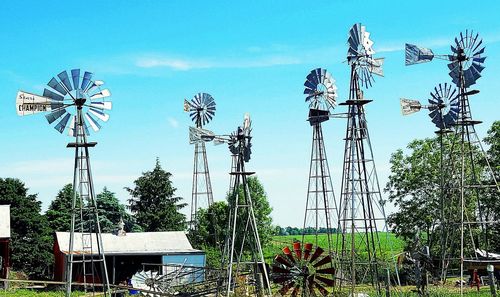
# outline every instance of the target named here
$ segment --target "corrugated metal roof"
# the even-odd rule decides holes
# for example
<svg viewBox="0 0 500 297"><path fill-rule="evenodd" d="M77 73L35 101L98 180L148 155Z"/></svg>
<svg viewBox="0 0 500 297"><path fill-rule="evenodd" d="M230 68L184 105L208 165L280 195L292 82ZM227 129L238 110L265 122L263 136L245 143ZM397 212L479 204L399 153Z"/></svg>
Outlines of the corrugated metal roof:
<svg viewBox="0 0 500 297"><path fill-rule="evenodd" d="M128 233L124 236L118 236L114 234L106 233L102 233L103 248L106 255L114 254L117 255L136 255L155 254L160 255L175 253L198 253L203 251L193 249L187 238L185 232L181 231L173 231L169 232L140 232ZM66 254L69 252L69 244L70 232L56 232L56 239L59 245L60 251ZM74 246L75 253L83 253L82 242L82 233L75 233ZM92 234L92 245L94 248L94 253L97 249L96 235ZM88 236L84 238L88 241Z"/></svg>
<svg viewBox="0 0 500 297"><path fill-rule="evenodd" d="M10 205L0 205L0 238L10 238Z"/></svg>

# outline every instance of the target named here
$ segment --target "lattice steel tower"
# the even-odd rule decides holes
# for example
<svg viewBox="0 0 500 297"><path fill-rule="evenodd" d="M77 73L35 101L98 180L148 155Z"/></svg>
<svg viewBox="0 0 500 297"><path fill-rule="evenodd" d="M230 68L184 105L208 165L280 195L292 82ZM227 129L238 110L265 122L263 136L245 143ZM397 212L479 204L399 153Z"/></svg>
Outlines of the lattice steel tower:
<svg viewBox="0 0 500 297"><path fill-rule="evenodd" d="M332 238L333 228L338 227L333 222L337 223L338 216L332 183L326 153L322 129L322 123L330 119L330 112L336 106L337 89L334 78L324 69L316 68L309 73L304 84L305 88L304 93L309 104L309 111L308 120L313 129L311 156L306 203L304 216L302 240L293 243L293 251L287 246L282 249L283 253L275 257L272 269L273 274L272 281L281 286L278 293L283 296L287 295L291 291L291 296L326 296L332 292L335 284L335 272L333 251L334 245ZM327 240L321 240L320 234L325 235ZM330 287L329 291L326 287Z"/></svg>
<svg viewBox="0 0 500 297"><path fill-rule="evenodd" d="M325 228L328 240L323 247L327 249L330 255L333 247L331 233L335 227L332 222L337 222L338 216L335 197L327 159L323 136L322 123L330 119L330 111L334 109L337 95L336 90L335 81L331 75L325 69L317 68L308 75L305 84L306 103L309 102L309 113L308 120L313 129L311 156L306 205L303 228L313 228L315 237L314 244L319 245L318 238L321 228ZM305 243L303 234L301 243Z"/></svg>
<svg viewBox="0 0 500 297"><path fill-rule="evenodd" d="M110 118L106 111L111 109L110 93L108 89L100 89L104 82L98 80L92 81L92 73L86 72L80 77L80 69L72 69L70 78L67 71L63 71L49 81L48 85L51 89L44 89L43 97L20 91L17 96L16 104L19 115L28 115L40 112L49 112L46 116L49 124L56 122L55 129L61 133L68 131L69 135L75 137L75 142L69 143L67 147L75 149L75 156L73 186L73 194L69 243L69 258L66 263L66 296L70 296L75 275L74 269L76 263L79 286L83 286L84 291L100 295L110 296L110 289L98 213L90 164L89 147L94 147L97 142L88 142L89 126L96 132L101 129L101 122L105 122ZM75 108L76 115L71 114L69 108ZM98 286L97 282L102 282L103 287Z"/></svg>
<svg viewBox="0 0 500 297"><path fill-rule="evenodd" d="M191 208L190 227L194 228L197 217L197 212L199 208L208 208L213 202L213 196L206 151L205 141L199 141L193 142L189 142L195 146L194 153L193 175ZM206 93L197 93L191 101L184 100L184 111L190 113L191 120L196 123L196 128L202 128L215 116L216 105L212 96Z"/></svg>
<svg viewBox="0 0 500 297"><path fill-rule="evenodd" d="M229 254L222 256L226 261L225 266L227 270L226 296L230 296L236 287L238 278L247 275L247 282L253 289L252 294L256 296L267 295L271 296L268 274L265 265L252 198L248 184L248 176L255 174L245 170L245 164L250 160L251 152L251 123L249 115L246 113L243 125L230 137L229 144L229 149L233 155L237 155L236 172L231 173L236 176L234 187L234 191L229 199L229 218L228 223L229 227L226 242ZM243 195L238 192L241 187Z"/></svg>
<svg viewBox="0 0 500 297"><path fill-rule="evenodd" d="M347 61L351 68L349 100L340 104L348 107L343 169L341 191L341 202L339 208L339 223L342 234L337 245L340 268L342 276L338 282L340 290L348 289L353 295L356 285L362 283L370 283L380 296L384 286L389 290L389 271L388 266L385 262L391 259L382 248L379 231L388 231L385 220L384 203L381 194L365 113L365 105L372 101L364 98L361 87L369 88L373 82L373 74L383 76L382 67L383 59L371 57L375 53L372 47L373 43L369 38L369 34L361 24L355 24L349 32Z"/></svg>
<svg viewBox="0 0 500 297"><path fill-rule="evenodd" d="M480 140L475 131L475 125L482 123L473 119L469 103L469 96L479 93L479 90L468 90L479 79L484 68L483 64L486 58L484 54L485 48L479 35L466 29L465 34L461 32L459 37L455 38L454 43L451 47L451 54L443 55L435 55L431 49L420 47L410 44L406 44L406 66L431 61L436 58L448 61L449 74L458 89L459 113L452 137L452 144L447 158L445 191L444 195L447 202L444 206L443 236L445 239L442 245L443 252L442 259L442 279L446 280L448 267L459 261L460 265L461 278L463 279L464 262L481 258L489 259L489 225L496 222L490 221L485 212L485 205L482 197L488 189L493 190L495 194L500 193L500 188ZM487 176L491 179L489 184L485 184L479 177ZM479 172L478 165L481 161L485 166L485 172ZM468 211L475 203L475 211ZM455 253L458 246L460 253ZM461 293L464 288L461 284Z"/></svg>

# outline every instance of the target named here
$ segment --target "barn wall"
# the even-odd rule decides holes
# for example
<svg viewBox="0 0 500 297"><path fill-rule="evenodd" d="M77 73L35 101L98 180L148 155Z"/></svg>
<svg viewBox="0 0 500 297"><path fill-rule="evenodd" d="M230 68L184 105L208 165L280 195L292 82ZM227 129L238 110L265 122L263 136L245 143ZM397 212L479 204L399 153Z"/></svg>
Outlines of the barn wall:
<svg viewBox="0 0 500 297"><path fill-rule="evenodd" d="M64 276L65 268L65 256L60 250L59 245L57 241L57 238L55 238L54 243L54 250L53 250L55 262L54 269L54 280L57 281L64 281L65 279L65 274Z"/></svg>
<svg viewBox="0 0 500 297"><path fill-rule="evenodd" d="M1 238L0 241L0 256L2 259L2 263L0 271L0 278L5 278L7 277L10 265L9 243L9 239L5 238Z"/></svg>
<svg viewBox="0 0 500 297"><path fill-rule="evenodd" d="M163 270L163 274L173 273L177 269L176 265L185 265L184 271L188 270L192 270L194 272L192 274L187 276L183 279L178 281L181 283L191 283L203 281L205 277L203 269L197 269L194 267L205 268L206 259L205 254L201 253L180 253L178 254L163 255L162 259L162 263L164 266ZM186 268L190 266L191 268Z"/></svg>

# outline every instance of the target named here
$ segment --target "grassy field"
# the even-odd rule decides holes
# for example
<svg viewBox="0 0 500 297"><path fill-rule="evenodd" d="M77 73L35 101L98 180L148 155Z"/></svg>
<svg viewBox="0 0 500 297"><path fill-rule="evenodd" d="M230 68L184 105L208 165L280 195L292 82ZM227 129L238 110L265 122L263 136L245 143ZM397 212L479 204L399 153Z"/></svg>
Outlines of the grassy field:
<svg viewBox="0 0 500 297"><path fill-rule="evenodd" d="M286 246L292 247L292 243L295 241L302 241L302 235L290 235L286 236L274 236L270 245L264 248L264 256L266 259L271 261L275 255L282 253L281 249ZM402 252L404 245L403 241L395 237L393 233L379 232L378 235L380 242L382 251L387 254L392 250L392 255L396 255ZM327 234L320 234L318 237L318 245L324 248L327 246ZM333 250L341 245L340 235L336 234L332 234ZM316 240L314 235L305 235L305 241L308 242L315 243ZM363 240L360 234L356 236L356 242L359 242Z"/></svg>

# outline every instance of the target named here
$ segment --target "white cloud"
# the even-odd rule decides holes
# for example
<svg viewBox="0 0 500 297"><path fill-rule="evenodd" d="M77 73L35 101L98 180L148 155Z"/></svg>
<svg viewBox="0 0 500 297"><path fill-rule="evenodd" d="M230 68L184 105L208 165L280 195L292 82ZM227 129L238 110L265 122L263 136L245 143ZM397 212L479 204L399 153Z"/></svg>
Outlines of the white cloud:
<svg viewBox="0 0 500 297"><path fill-rule="evenodd" d="M182 59L159 55L154 55L150 56L143 56L135 60L135 65L140 68L168 68L173 70L184 71L195 69L220 68L255 68L297 64L301 63L301 59L293 56L279 55L273 55L252 57L232 58L206 58L202 59L188 58Z"/></svg>
<svg viewBox="0 0 500 297"><path fill-rule="evenodd" d="M152 56L148 57L142 57L136 60L136 66L142 68L146 68L163 67L170 68L176 70L185 71L196 68L209 68L211 67L210 63L205 62L201 61L182 59L178 59L174 58L157 56Z"/></svg>

